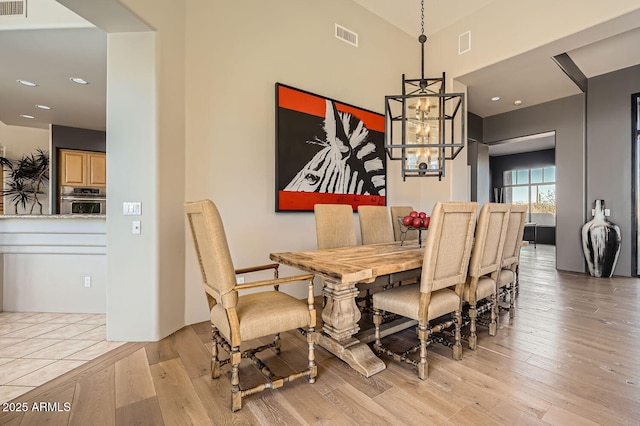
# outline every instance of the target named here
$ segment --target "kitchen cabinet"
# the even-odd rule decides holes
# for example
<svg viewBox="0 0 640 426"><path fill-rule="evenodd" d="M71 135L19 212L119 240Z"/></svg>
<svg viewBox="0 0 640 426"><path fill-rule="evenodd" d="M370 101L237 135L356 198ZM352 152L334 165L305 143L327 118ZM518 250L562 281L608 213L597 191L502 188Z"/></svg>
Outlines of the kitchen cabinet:
<svg viewBox="0 0 640 426"><path fill-rule="evenodd" d="M88 187L106 187L106 154L99 152L61 149L59 152L60 165L59 172L59 184L65 186Z"/></svg>

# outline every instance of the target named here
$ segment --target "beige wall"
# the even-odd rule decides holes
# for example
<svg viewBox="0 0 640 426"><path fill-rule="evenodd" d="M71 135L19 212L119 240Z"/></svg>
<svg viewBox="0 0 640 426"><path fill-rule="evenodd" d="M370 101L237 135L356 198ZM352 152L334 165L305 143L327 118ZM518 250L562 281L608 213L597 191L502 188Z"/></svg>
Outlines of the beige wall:
<svg viewBox="0 0 640 426"><path fill-rule="evenodd" d="M274 83L280 82L382 113L384 94L399 94L402 73L415 77L419 71L419 45L416 40L355 4L344 0L316 2L293 0L238 2L190 0L183 2L140 0L122 1L157 33L109 35L108 149L110 158L109 184L115 201L109 208L108 237L108 335L112 339L155 340L186 323L208 319L190 236L184 234L183 200L213 198L222 213L236 267L268 262L268 252L315 248L314 219L311 213L274 213ZM450 78L535 47L633 8L635 1L620 0L604 7L594 2L588 13L581 12L584 1L554 2L544 0L515 7L511 1L500 0L430 39L427 50L427 74L446 71ZM398 164L388 164L388 204L409 204L429 212L435 201L468 197L465 151L444 180L418 179L401 182ZM143 201L142 236L130 236L130 218L121 216L121 201ZM360 47L356 49L333 38L335 22L360 34ZM473 29L474 56L456 57L459 30ZM546 23L544 32L539 25L522 25L537 16ZM284 267L283 274L294 272Z"/></svg>
<svg viewBox="0 0 640 426"><path fill-rule="evenodd" d="M549 57L593 42L602 38L626 31L637 27L639 10L637 0L609 0L604 8L602 2L594 0L541 0L533 2L506 0L494 0L485 7L431 36L428 41L427 63L436 63L445 67L448 74L454 78L544 46L547 48ZM458 55L458 36L467 31L471 31L472 50L462 55ZM583 31L597 25L601 27L596 31Z"/></svg>
<svg viewBox="0 0 640 426"><path fill-rule="evenodd" d="M383 113L385 94L400 94L402 73L419 74L419 42L351 1L335 0L316 2L289 0L250 3L192 0L187 3L187 76L186 199L213 198L222 214L236 267L267 263L269 252L312 249L316 247L315 225L313 213L275 213L275 82L282 83ZM442 187L442 197L449 198L449 185L433 179L401 181L398 163L388 162L388 191L390 204L408 204L430 211L435 200L428 194L434 186ZM208 319L206 305L201 289L199 272L188 235L187 242L187 322ZM359 47L355 48L333 37L335 22L359 33ZM304 289L288 290L300 297L304 297ZM295 273L284 266L281 275Z"/></svg>

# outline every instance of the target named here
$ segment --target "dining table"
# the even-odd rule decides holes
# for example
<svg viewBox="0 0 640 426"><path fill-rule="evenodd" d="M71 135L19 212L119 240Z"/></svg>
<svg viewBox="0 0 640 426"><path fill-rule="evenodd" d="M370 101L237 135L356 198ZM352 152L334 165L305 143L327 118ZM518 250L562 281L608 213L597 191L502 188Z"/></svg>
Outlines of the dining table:
<svg viewBox="0 0 640 426"><path fill-rule="evenodd" d="M373 328L361 329L362 315L356 301L359 291L359 286L376 282L390 283L384 277L395 277L391 282L400 282L404 276L415 277L417 269L421 268L423 263L424 250L417 240L363 245L339 248L293 252L271 253L270 260L323 277L323 295L326 301L322 313L323 327L317 334L317 343L347 363L358 372L369 377L385 369L385 364L372 350L368 345L375 337ZM415 325L417 321L404 318L384 322L381 328L381 337L388 335Z"/></svg>

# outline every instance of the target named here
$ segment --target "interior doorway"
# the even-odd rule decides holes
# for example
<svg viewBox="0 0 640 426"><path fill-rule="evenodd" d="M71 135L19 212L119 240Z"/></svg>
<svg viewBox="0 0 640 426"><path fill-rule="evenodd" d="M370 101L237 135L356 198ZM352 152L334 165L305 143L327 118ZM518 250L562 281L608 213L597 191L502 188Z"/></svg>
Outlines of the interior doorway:
<svg viewBox="0 0 640 426"><path fill-rule="evenodd" d="M490 200L494 202L503 202L513 204L526 204L529 210L528 217L529 226L526 227L524 239L533 242L534 246L540 244L555 246L556 240L556 184L555 145L555 131L542 133L505 140L489 145L489 162L491 181L491 189Z"/></svg>

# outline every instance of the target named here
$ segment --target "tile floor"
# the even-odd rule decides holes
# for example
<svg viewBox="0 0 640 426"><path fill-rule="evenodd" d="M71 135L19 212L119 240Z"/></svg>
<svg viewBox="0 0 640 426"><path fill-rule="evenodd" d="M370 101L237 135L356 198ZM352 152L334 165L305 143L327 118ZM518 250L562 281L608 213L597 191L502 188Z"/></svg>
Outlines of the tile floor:
<svg viewBox="0 0 640 426"><path fill-rule="evenodd" d="M100 314L29 313L23 312L0 312L0 403L8 401L97 357L124 344L124 342L106 342L106 315Z"/></svg>

